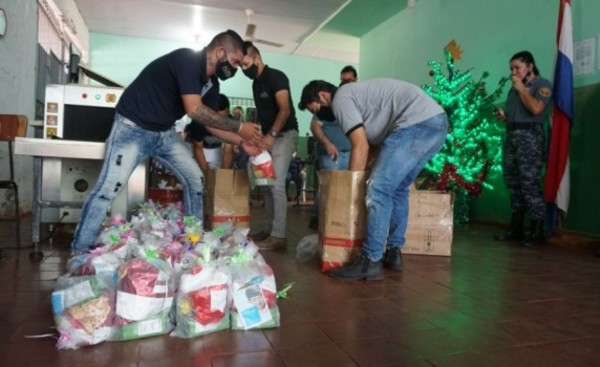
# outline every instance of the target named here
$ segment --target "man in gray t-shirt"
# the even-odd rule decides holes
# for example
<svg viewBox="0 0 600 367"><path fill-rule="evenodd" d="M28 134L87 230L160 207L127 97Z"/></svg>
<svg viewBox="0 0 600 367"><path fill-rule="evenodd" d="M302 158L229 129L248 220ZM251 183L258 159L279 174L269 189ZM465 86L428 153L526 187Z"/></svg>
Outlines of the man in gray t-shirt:
<svg viewBox="0 0 600 367"><path fill-rule="evenodd" d="M336 278L376 280L383 278L383 266L395 270L402 270L401 248L404 244L408 213L408 197L409 187L427 162L441 149L446 138L448 123L443 109L430 97L416 86L402 81L387 79L378 79L348 84L338 87L321 80L312 81L303 88L299 109L308 109L314 113L331 109L352 145L349 170L354 171L365 170L370 146L379 146L380 152L367 184L367 231L362 250L362 256L354 262L339 269L331 270L330 275Z"/></svg>

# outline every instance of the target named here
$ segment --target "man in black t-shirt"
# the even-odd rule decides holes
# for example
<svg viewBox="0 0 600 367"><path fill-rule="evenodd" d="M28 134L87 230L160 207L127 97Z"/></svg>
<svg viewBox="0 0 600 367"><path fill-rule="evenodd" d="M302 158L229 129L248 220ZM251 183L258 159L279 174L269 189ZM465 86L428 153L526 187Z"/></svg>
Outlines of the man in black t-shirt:
<svg viewBox="0 0 600 367"><path fill-rule="evenodd" d="M95 244L101 225L113 200L126 184L134 169L144 159L151 157L171 171L183 185L184 203L187 214L202 218L203 176L188 148L174 129L174 122L186 113L194 122L203 125L214 135L236 144L242 144L250 154L258 154L257 149L251 142L260 143L261 133L255 125L220 116L214 110L219 92L219 79L224 80L234 75L245 54L245 44L239 35L230 29L215 36L208 46L200 52L189 49L178 49L155 60L145 67L139 75L123 93L117 105L113 127L106 143L105 159L99 179L83 205L81 218L76 230L72 246L72 253L86 253Z"/></svg>
<svg viewBox="0 0 600 367"><path fill-rule="evenodd" d="M242 66L244 74L253 81L253 95L257 113L257 118L263 133L262 145L271 153L273 166L276 177L274 185L265 190L265 217L262 230L251 235L258 247L264 250L271 250L286 247L286 230L287 198L285 186L288 169L293 153L296 149L298 140L298 125L291 97L289 81L285 74L264 64L259 50L251 43L247 42L247 55L244 59Z"/></svg>
<svg viewBox="0 0 600 367"><path fill-rule="evenodd" d="M191 141L193 150L194 156L203 173L206 175L209 169L214 169L221 168L223 160L222 140L210 133L204 126L197 124L190 124L185 128ZM229 100L224 94L219 94L217 112L224 117L232 117L229 112L230 104Z"/></svg>

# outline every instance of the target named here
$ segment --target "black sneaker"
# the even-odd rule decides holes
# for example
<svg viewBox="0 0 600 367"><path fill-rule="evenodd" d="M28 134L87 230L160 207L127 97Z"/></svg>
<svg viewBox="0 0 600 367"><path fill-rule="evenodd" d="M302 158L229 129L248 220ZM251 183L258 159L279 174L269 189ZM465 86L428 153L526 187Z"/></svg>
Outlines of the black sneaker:
<svg viewBox="0 0 600 367"><path fill-rule="evenodd" d="M402 271L403 267L402 253L400 248L395 249L393 248L388 248L384 254L383 261L383 266L389 269L397 271Z"/></svg>
<svg viewBox="0 0 600 367"><path fill-rule="evenodd" d="M365 256L362 255L351 263L339 269L334 269L329 272L330 276L335 278L361 280L363 279L368 280L379 280L383 279L383 272L382 261L373 262Z"/></svg>

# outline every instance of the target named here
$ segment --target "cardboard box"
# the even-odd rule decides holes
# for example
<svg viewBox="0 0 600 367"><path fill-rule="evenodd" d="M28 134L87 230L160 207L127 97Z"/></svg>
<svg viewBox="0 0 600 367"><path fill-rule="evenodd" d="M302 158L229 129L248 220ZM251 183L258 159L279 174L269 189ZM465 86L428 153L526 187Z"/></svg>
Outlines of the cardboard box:
<svg viewBox="0 0 600 367"><path fill-rule="evenodd" d="M450 256L453 233L453 195L450 193L418 190L420 191L410 191L409 202L409 216L406 234L406 242L402 249L402 254L410 254Z"/></svg>
<svg viewBox="0 0 600 367"><path fill-rule="evenodd" d="M369 172L363 171L320 171L319 176L320 203L319 224L320 241L322 246L321 271L327 271L340 267L359 255L366 232L366 180Z"/></svg>
<svg viewBox="0 0 600 367"><path fill-rule="evenodd" d="M320 201L319 224L320 242L322 246L321 271L327 271L341 267L359 255L366 233L366 181L370 172L364 171L357 172L343 171L319 171L319 178ZM418 190L411 184L409 196L409 215L406 234L406 241L402 250L402 254L410 254L450 256L453 233L453 195L450 193L431 191Z"/></svg>
<svg viewBox="0 0 600 367"><path fill-rule="evenodd" d="M214 225L228 221L233 221L236 228L248 228L250 224L249 193L249 183L247 171L243 170L221 169L210 169L205 179L204 212L204 227L210 230Z"/></svg>

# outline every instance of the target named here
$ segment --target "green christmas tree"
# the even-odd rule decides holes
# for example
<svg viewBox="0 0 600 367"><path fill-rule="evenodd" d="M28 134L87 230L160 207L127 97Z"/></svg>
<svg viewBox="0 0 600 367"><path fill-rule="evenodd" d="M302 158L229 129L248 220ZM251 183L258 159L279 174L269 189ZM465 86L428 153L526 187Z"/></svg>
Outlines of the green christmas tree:
<svg viewBox="0 0 600 367"><path fill-rule="evenodd" d="M468 222L468 202L470 197L479 196L484 188L489 189L493 188L489 182L493 175L501 172L502 140L504 129L494 117L494 103L501 95L504 84L509 80L505 77L501 78L496 89L491 93L487 93L486 80L490 74L485 71L477 81L473 80L471 69L463 72L455 68L454 61L460 59L461 52L456 42L452 41L444 49L447 75L443 72L441 62L429 61L430 73L434 81L433 86L423 85L424 91L433 98L444 108L449 120L449 131L442 149L425 167L421 183L431 189L454 192L456 196L455 207L455 217L458 222Z"/></svg>

